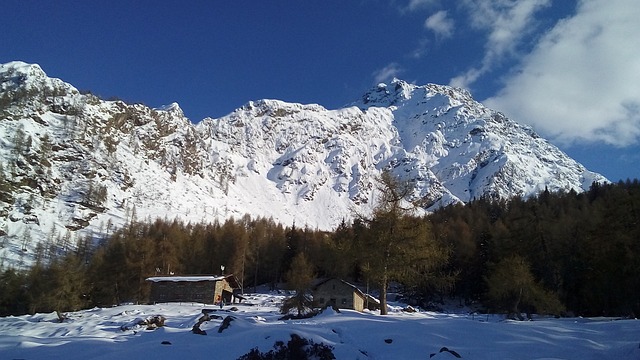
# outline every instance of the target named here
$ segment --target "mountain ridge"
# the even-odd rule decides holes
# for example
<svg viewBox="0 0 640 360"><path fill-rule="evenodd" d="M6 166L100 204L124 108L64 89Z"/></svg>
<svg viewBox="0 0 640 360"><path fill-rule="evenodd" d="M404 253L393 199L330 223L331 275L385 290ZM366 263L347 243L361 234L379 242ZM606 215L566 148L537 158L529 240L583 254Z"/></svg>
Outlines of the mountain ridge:
<svg viewBox="0 0 640 360"><path fill-rule="evenodd" d="M218 118L206 118L195 124L185 117L177 102L154 110L144 105L102 100L90 94L83 94L62 80L48 77L39 65L14 62L0 65L0 176L0 249L8 263L32 261L36 245L45 241L70 242L85 236L96 239L133 220L161 218L210 222L248 215L272 218L280 222L328 230L357 213L368 215L376 203L376 179L384 169L414 185L408 201L421 200L425 211L481 197L506 198L513 196L531 196L543 191L584 191L594 182L607 182L604 176L591 172L534 132L475 101L467 90L432 84L417 86L395 78L389 85L379 84L365 93L362 98L340 109L328 109L316 104L299 104L267 99L248 102L228 115Z"/></svg>

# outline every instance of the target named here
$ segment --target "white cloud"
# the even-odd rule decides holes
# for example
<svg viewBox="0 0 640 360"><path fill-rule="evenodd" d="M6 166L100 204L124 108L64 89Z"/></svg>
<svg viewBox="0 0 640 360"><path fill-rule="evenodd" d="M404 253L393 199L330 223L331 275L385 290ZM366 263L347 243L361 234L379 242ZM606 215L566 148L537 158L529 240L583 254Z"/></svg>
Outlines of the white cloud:
<svg viewBox="0 0 640 360"><path fill-rule="evenodd" d="M425 28L432 30L437 36L444 38L448 38L452 36L454 29L454 23L453 19L449 18L447 11L441 10L430 16L426 20L424 24Z"/></svg>
<svg viewBox="0 0 640 360"><path fill-rule="evenodd" d="M468 87L481 76L488 72L505 56L513 56L524 36L534 29L532 25L536 12L550 4L550 0L464 0L463 4L469 13L471 25L475 28L489 32L485 46L485 53L481 65L470 69L449 81L452 86Z"/></svg>
<svg viewBox="0 0 640 360"><path fill-rule="evenodd" d="M407 6L402 10L409 11L414 11L437 4L440 0L410 0Z"/></svg>
<svg viewBox="0 0 640 360"><path fill-rule="evenodd" d="M418 59L424 57L428 52L428 47L431 43L429 39L421 39L418 44L416 48L411 52L409 56L413 58Z"/></svg>
<svg viewBox="0 0 640 360"><path fill-rule="evenodd" d="M403 69L396 63L391 63L383 68L376 71L372 74L376 83L388 82L397 76Z"/></svg>
<svg viewBox="0 0 640 360"><path fill-rule="evenodd" d="M640 35L640 7L635 0L581 0L578 6L576 15L557 23L554 28L542 37L531 53L524 58L519 69L506 79L504 88L495 96L485 101L488 106L504 112L517 121L527 123L554 140L567 144L583 141L596 141L621 146L640 143Z"/></svg>

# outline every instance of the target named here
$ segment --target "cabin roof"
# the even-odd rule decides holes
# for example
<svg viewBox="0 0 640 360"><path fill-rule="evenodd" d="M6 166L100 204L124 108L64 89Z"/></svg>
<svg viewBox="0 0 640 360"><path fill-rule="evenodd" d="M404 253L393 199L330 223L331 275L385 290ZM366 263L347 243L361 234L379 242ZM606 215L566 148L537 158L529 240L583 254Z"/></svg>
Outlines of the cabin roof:
<svg viewBox="0 0 640 360"><path fill-rule="evenodd" d="M344 284L353 289L353 291L357 293L363 297L365 296L365 293L362 291L356 286L344 280L336 278L328 278L326 279L319 279L318 281L313 288L316 289L321 286L330 281L338 281Z"/></svg>
<svg viewBox="0 0 640 360"><path fill-rule="evenodd" d="M218 276L214 276L210 275L206 276L200 275L195 275L193 276L162 276L150 277L146 279L146 281L155 282L193 282L210 281L214 281L212 282L223 280L233 275Z"/></svg>

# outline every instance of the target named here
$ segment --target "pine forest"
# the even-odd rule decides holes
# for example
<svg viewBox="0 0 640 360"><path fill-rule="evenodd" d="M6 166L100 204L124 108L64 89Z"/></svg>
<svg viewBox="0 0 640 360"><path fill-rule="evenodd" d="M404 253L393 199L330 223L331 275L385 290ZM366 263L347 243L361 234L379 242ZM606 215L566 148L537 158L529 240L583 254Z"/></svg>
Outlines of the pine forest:
<svg viewBox="0 0 640 360"><path fill-rule="evenodd" d="M394 200L402 196L402 187L387 178L387 197L369 218L356 216L353 222L344 221L332 232L279 224L271 219L246 217L208 224L156 219L138 220L133 213L127 226L110 232L98 242L87 238L75 244L66 244L52 235L48 245L37 248L36 264L26 269L2 268L0 275L0 315L73 310L131 302L144 303L148 301L149 285L144 279L159 274L218 274L222 265L240 280L245 292L251 292L256 286L267 284L273 289L293 287L301 293L313 278L336 277L360 284L368 284L380 294L381 302L392 284L409 302L425 308L436 307L445 299L454 299L461 304L476 304L485 311L520 316L533 313L541 314L595 316L634 316L640 314L640 185L637 180L607 184L594 184L584 193L556 193L545 191L536 197L505 200L477 199L466 205L451 205L423 217L413 217Z"/></svg>

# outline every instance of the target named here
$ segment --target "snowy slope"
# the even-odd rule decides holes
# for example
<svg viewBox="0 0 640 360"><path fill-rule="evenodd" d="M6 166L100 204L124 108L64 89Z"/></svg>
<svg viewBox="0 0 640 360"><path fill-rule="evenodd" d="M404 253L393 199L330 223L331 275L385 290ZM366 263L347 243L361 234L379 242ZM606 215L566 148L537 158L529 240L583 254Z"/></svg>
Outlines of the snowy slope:
<svg viewBox="0 0 640 360"><path fill-rule="evenodd" d="M601 175L590 172L546 140L541 138L529 127L517 123L475 101L468 92L462 89L439 85L416 86L400 80L394 80L391 85L381 84L363 96L362 100L356 103L360 108L383 107L391 110L404 150L408 152L407 158L401 160L403 169L419 182L421 175L429 178L429 185L442 191L433 198L441 201L440 195L450 195L463 202L484 196L495 198L507 198L515 195L524 197L541 192L546 187L551 191L568 190L572 189L579 191L586 189L595 181L606 181Z"/></svg>
<svg viewBox="0 0 640 360"><path fill-rule="evenodd" d="M456 202L465 202L481 196L497 197L529 196L546 189L583 191L594 181L607 181L601 176L591 172L527 128L474 101L466 90L437 85L416 86L399 80L374 87L359 100L344 108L329 110L319 105L293 104L271 99L252 102L219 119L207 118L194 125L175 103L155 110L142 105L102 100L90 94L80 94L73 86L58 79L49 78L38 65L14 62L0 66L0 261L15 265L31 263L36 247L56 243L60 249L71 246L85 235L97 239L129 221L162 218L200 222L246 215L272 217L281 223L329 230L355 213L368 214L376 202L376 179L384 168L413 183L415 191L408 200L422 200L426 210Z"/></svg>
<svg viewBox="0 0 640 360"><path fill-rule="evenodd" d="M374 312L359 313L352 310L341 310L340 314L329 309L314 318L299 320L279 320L278 308L283 298L282 294L247 294L247 303L235 305L235 312L228 306L222 310L216 309L212 314L223 317L235 317L227 329L218 333L222 319L214 319L203 323L200 328L206 331L206 335L195 335L190 331L201 316L202 304L186 304L126 305L103 309L96 308L67 314L67 320L60 324L55 313L0 318L0 356L4 359L65 359L70 360L147 358L160 360L181 358L233 360L245 354L255 347L264 353L272 349L276 341L287 342L293 334L333 347L333 353L337 359L456 359L451 352L439 352L444 346L465 359L481 360L486 359L604 359L628 360L640 358L640 321L632 319L582 318L537 318L533 321L520 322L507 320L495 315L475 315L467 313L448 314L428 312L406 313L393 306L389 315L381 316ZM166 317L165 326L154 330L135 325L141 320L158 315Z"/></svg>

